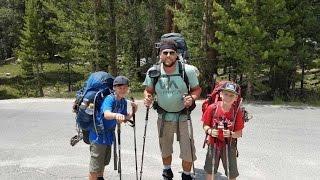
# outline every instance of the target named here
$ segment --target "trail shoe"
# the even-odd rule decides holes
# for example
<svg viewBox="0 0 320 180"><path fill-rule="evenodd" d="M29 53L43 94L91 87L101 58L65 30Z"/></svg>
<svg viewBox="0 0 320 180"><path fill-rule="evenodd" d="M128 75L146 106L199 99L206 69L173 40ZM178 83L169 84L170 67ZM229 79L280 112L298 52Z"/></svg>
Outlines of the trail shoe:
<svg viewBox="0 0 320 180"><path fill-rule="evenodd" d="M193 180L192 176L191 175L187 175L183 173L181 174L182 180Z"/></svg>
<svg viewBox="0 0 320 180"><path fill-rule="evenodd" d="M173 172L172 172L171 168L169 169L164 169L163 172L162 176L163 176L165 180L172 180L173 176Z"/></svg>

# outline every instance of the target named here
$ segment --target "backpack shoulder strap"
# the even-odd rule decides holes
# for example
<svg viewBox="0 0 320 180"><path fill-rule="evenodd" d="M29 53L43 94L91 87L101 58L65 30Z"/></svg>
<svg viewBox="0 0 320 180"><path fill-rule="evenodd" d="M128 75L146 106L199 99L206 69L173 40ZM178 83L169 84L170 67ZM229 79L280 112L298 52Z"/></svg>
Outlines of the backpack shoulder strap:
<svg viewBox="0 0 320 180"><path fill-rule="evenodd" d="M160 64L157 64L156 67L159 71L160 72L160 76L155 77L151 79L153 79L153 87L155 90L155 87L159 79L159 78L161 75L161 68Z"/></svg>
<svg viewBox="0 0 320 180"><path fill-rule="evenodd" d="M218 116L217 115L217 114L219 106L220 106L218 102L217 102L213 104L213 109L211 110L215 111L213 113L213 117L212 115L213 118Z"/></svg>
<svg viewBox="0 0 320 180"><path fill-rule="evenodd" d="M189 86L189 80L186 72L181 61L178 61L178 64L179 74L184 81L188 89L188 93L190 91ZM153 80L153 87L155 88L156 85L159 79L159 77L161 77L161 75L157 77L154 77ZM159 67L160 70L160 65L158 65ZM161 73L161 70L160 71Z"/></svg>
<svg viewBox="0 0 320 180"><path fill-rule="evenodd" d="M182 78L184 81L187 87L188 91L188 93L190 93L189 84L189 80L186 72L181 61L178 61L178 63L179 73Z"/></svg>

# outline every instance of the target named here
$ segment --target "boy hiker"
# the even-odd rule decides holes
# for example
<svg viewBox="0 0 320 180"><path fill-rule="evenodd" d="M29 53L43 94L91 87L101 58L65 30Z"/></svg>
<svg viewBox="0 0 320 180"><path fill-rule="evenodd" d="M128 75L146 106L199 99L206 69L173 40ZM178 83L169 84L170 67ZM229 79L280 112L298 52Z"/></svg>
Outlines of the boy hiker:
<svg viewBox="0 0 320 180"><path fill-rule="evenodd" d="M125 98L128 92L129 86L129 81L125 76L119 76L114 79L113 84L114 93L107 96L104 100L101 106L100 114L96 114L101 118L104 118L103 124L104 128L104 133L98 134L94 128L89 129L90 148L90 152L91 156L90 161L90 168L89 180L104 180L103 175L105 166L109 164L111 156L111 147L113 143L115 134L114 131L118 122L120 126L120 124L131 118L133 113L137 112L137 104L130 102L134 112L127 113L127 101Z"/></svg>
<svg viewBox="0 0 320 180"><path fill-rule="evenodd" d="M237 167L237 138L242 137L242 130L244 127L243 115L242 111L239 111L239 108L234 106L234 102L238 99L237 84L229 82L227 82L222 89L220 96L222 100L212 104L207 108L202 117L203 125L204 132L209 135L208 144L209 142L204 168L207 174L206 176L206 180L214 180L214 176L217 172L219 165L220 157L222 160L224 169L228 179L235 180L239 175ZM213 168L215 173L212 175Z"/></svg>
<svg viewBox="0 0 320 180"><path fill-rule="evenodd" d="M176 133L180 146L180 157L182 160L182 166L183 170L182 177L183 180L188 180L192 179L191 174L192 163L196 160L194 143L188 131L188 127L187 116L189 112L189 107L191 107L199 96L201 92L197 76L197 69L193 66L184 64L178 60L177 45L175 41L171 39L165 39L160 42L160 58L161 62L159 70L159 76L157 80L151 77L148 72L143 85L146 86L144 93L144 104L149 108L153 102L153 94L156 94L156 101L153 106L157 109L158 117L157 126L158 124L158 129L159 141L163 165L163 178L171 180L173 177L173 173L171 167L173 149L174 133ZM181 75L181 70L183 70L185 75L187 76L190 87L190 91L188 91L188 86Z"/></svg>

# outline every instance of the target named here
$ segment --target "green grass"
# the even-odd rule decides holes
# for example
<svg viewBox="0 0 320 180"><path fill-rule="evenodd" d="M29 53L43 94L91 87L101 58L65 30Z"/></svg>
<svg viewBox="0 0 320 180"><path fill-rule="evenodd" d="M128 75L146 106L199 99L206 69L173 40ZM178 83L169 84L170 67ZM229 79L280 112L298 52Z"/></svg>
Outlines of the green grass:
<svg viewBox="0 0 320 180"><path fill-rule="evenodd" d="M44 88L44 93L46 97L71 98L75 97L75 91L79 89L88 75L88 71L84 66L76 65L72 65L71 72L71 81L73 92L68 92L67 89L69 78L69 74L66 65L60 64L44 63L44 80L46 85ZM22 71L19 64L10 64L6 65L0 66L0 99L22 98L25 91L28 91L30 97L35 95L35 86L32 84L28 86L23 84L26 82L24 78L22 78ZM10 75L6 75L6 73L10 73Z"/></svg>
<svg viewBox="0 0 320 180"><path fill-rule="evenodd" d="M9 86L5 85L0 85L0 99L13 99L21 97L21 95L20 95L18 90Z"/></svg>
<svg viewBox="0 0 320 180"><path fill-rule="evenodd" d="M19 65L17 64L10 64L6 65L0 66L0 78L8 78L16 76L21 75L22 72ZM6 76L6 73L10 73L10 76Z"/></svg>

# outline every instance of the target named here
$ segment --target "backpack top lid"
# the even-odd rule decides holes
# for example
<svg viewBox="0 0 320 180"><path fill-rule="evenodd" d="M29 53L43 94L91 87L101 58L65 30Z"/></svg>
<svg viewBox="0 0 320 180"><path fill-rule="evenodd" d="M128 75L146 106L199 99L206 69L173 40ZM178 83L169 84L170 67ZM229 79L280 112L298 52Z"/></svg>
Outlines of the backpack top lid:
<svg viewBox="0 0 320 180"><path fill-rule="evenodd" d="M166 39L170 39L174 40L177 44L177 50L179 54L181 54L184 59L188 59L189 57L187 45L185 40L183 36L179 33L166 33L168 34L164 34L161 36L161 40Z"/></svg>
<svg viewBox="0 0 320 180"><path fill-rule="evenodd" d="M90 91L99 91L108 88L112 89L114 77L108 73L103 71L97 71L99 72L95 72L90 75L86 83L85 89L84 90L85 92Z"/></svg>

